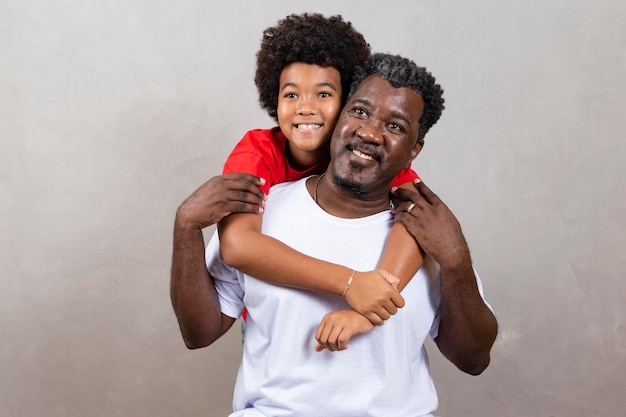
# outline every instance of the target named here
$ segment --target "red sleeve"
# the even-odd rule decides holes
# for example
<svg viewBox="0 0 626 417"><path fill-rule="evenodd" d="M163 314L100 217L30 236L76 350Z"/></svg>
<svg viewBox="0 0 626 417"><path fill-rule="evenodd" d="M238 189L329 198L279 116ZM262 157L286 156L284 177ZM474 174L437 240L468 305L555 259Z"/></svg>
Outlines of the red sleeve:
<svg viewBox="0 0 626 417"><path fill-rule="evenodd" d="M410 165L399 173L397 174L392 183L392 187L398 187L403 184L410 182L412 182L416 179L420 178L416 172L412 170Z"/></svg>
<svg viewBox="0 0 626 417"><path fill-rule="evenodd" d="M268 167L262 155L257 154L250 152L237 152L237 148L235 148L224 164L223 170L223 174L237 172L244 172L265 179L266 181L264 185L260 187L265 194L269 194L269 189L273 182L271 171Z"/></svg>
<svg viewBox="0 0 626 417"><path fill-rule="evenodd" d="M279 182L283 182L286 161L285 160L283 147L286 141L278 129L258 129L248 131L236 145L224 164L223 173L244 172L265 179L265 185L261 188L264 193L269 194L269 188Z"/></svg>

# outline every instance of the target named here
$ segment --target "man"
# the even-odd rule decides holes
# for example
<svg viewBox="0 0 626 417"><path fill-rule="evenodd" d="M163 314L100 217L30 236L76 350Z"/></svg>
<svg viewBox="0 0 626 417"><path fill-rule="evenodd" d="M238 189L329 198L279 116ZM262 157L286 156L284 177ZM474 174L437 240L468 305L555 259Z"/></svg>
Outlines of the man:
<svg viewBox="0 0 626 417"><path fill-rule="evenodd" d="M194 193L179 209L176 220L172 274L172 301L188 347L207 346L227 331L246 305L248 316L243 355L235 389L233 416L430 416L437 406L436 392L430 376L424 342L430 334L444 355L463 371L478 375L488 366L490 349L498 332L495 318L480 294L480 283L474 274L469 251L455 216L422 182L415 191L396 190L397 195L407 201L394 208L395 220L403 223L428 256L424 265L402 292L407 304L395 316L371 331L355 321L339 324L337 329L346 329L354 335L347 350L341 344L345 336L335 331L332 316L318 328L319 319L328 313L348 307L340 296L277 286L250 277L228 267L219 256L218 242L214 237L207 249L207 260L212 282L202 261L203 244L201 228L220 216L239 209L251 211L254 204L262 204L262 195L255 192L254 177L242 175L213 180ZM331 142L331 162L324 175L274 187L265 206L263 232L306 254L332 262L340 262L359 270L374 269L393 221L389 213L389 189L393 177L421 151L420 119L431 111L421 93L435 82L429 74L403 58L375 53L355 81L354 89L337 123ZM225 202L220 203L206 190L217 191ZM314 350L315 336L323 351Z"/></svg>

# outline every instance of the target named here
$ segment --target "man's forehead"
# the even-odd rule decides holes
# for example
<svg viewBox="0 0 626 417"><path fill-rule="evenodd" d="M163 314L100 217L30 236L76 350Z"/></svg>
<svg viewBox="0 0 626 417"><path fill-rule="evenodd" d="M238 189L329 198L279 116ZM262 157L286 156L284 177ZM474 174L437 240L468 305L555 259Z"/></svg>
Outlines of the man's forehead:
<svg viewBox="0 0 626 417"><path fill-rule="evenodd" d="M392 87L388 81L382 77L377 75L370 75L359 84L353 93L352 97L361 96L365 94L369 94L374 93L382 87L387 86Z"/></svg>
<svg viewBox="0 0 626 417"><path fill-rule="evenodd" d="M360 104L366 106L387 106L394 109L392 111L403 111L413 115L417 112L421 116L424 104L421 95L415 91L407 87L395 88L389 81L382 77L377 75L372 75L367 78L359 85L350 98L350 102L354 104Z"/></svg>

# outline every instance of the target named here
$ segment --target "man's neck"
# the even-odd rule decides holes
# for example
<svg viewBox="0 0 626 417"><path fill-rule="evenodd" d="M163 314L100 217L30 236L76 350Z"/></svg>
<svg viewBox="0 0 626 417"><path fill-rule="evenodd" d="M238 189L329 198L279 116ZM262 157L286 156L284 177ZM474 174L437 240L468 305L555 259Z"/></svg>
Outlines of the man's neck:
<svg viewBox="0 0 626 417"><path fill-rule="evenodd" d="M365 190L357 190L350 186L337 184L330 175L323 174L309 178L307 182L307 188L311 196L318 205L325 211L334 216L342 218L360 218L369 216L390 209L391 202L389 198L389 193L384 191L372 192Z"/></svg>

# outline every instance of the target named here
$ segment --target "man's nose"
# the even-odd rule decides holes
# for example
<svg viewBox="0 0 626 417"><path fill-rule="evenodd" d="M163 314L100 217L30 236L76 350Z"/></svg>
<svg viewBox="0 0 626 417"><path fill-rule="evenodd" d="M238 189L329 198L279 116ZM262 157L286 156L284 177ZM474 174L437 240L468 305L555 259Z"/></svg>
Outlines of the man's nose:
<svg viewBox="0 0 626 417"><path fill-rule="evenodd" d="M383 128L380 123L368 120L363 122L356 132L359 137L366 142L378 144L382 144L384 141Z"/></svg>

